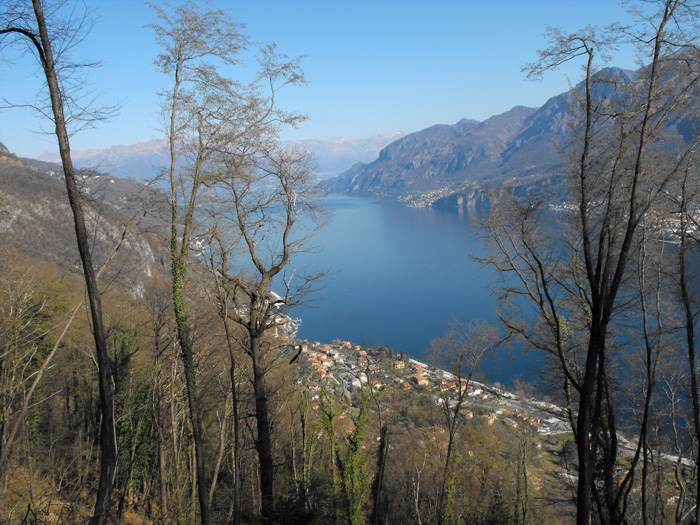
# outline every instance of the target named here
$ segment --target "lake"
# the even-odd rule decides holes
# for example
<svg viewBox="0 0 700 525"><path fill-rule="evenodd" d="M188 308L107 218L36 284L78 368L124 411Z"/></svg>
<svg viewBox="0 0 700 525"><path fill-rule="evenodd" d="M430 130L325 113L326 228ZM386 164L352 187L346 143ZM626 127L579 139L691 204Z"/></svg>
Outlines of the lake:
<svg viewBox="0 0 700 525"><path fill-rule="evenodd" d="M487 287L494 279L492 271L471 260L470 254L483 254L482 243L471 230L469 212L463 209L411 208L398 201L361 197L332 195L326 198L327 204L335 210L333 220L316 238L321 247L318 253L300 255L292 262L294 266L312 265L334 270L326 279L322 298L306 306L297 308L290 314L302 320L298 335L302 339L328 343L338 338L369 346L385 346L404 351L419 360L424 358L430 341L444 333L452 320L465 321L481 319L496 323L495 302ZM499 364L488 366L487 379L510 385L515 376L532 381L536 375L528 365L536 356L531 353L525 356L518 354L510 360L504 355Z"/></svg>

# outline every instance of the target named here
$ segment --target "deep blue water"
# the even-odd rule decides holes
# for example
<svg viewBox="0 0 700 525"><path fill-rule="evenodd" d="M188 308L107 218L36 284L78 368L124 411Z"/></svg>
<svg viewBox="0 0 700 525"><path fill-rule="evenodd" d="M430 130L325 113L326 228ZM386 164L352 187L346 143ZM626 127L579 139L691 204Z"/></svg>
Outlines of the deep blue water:
<svg viewBox="0 0 700 525"><path fill-rule="evenodd" d="M312 341L330 342L335 339L349 340L353 343L402 349L418 359L424 358L430 341L446 331L451 320L466 321L481 319L496 323L495 302L487 287L495 279L492 271L471 260L470 254L483 254L482 242L471 232L469 212L460 209L411 208L398 201L331 195L326 201L335 211L333 220L316 238L321 247L320 252L297 257L293 264L298 267L309 265L332 269L333 273L325 279L323 298L307 306L299 307L290 313L302 320L298 337ZM529 365L535 355L517 355L510 361L502 351L500 362L487 368L488 379L509 385L516 375L531 381L535 376Z"/></svg>

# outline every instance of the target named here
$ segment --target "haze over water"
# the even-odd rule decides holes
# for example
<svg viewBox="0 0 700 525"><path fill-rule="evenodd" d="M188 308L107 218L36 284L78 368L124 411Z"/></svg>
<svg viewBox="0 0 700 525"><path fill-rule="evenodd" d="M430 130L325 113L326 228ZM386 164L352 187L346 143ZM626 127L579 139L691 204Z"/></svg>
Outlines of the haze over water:
<svg viewBox="0 0 700 525"><path fill-rule="evenodd" d="M308 265L335 270L325 281L324 298L310 305L295 309L291 315L302 319L299 338L328 343L337 338L371 346L383 345L398 350L402 349L418 359L424 358L430 341L444 333L452 320L465 321L482 319L496 324L495 301L487 287L495 279L491 269L482 267L469 257L483 253L482 243L475 236L470 226L471 215L463 209L411 208L398 201L331 195L326 200L336 210L332 222L316 238L323 249L318 253L300 255L293 264L299 267ZM516 355L511 362L505 355L495 367L489 365L487 379L509 385L516 376L531 380L535 376L526 363L536 357L531 353L526 356Z"/></svg>

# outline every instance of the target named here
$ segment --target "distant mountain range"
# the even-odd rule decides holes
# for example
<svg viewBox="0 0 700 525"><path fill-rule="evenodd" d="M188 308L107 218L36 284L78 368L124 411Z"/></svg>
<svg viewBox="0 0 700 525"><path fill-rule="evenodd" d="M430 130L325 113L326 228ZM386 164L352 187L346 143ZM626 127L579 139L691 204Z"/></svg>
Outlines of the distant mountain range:
<svg viewBox="0 0 700 525"><path fill-rule="evenodd" d="M101 149L97 148L71 151L72 161L77 168L94 170L112 175L116 177L123 177L142 182L150 181L157 177L162 169L169 164L167 153L164 140L150 140L131 145L119 145ZM60 158L57 152L45 152L36 159L48 162L60 163Z"/></svg>
<svg viewBox="0 0 700 525"><path fill-rule="evenodd" d="M318 177L329 190L354 195L396 197L416 206L487 206L487 189L494 185L509 187L514 193L525 192L533 188L545 189L564 199L566 194L563 178L568 160L562 152L567 150L571 140L572 108L575 93L583 89L581 83L571 90L551 98L539 109L519 106L481 122L463 119L452 125L438 125L410 134L379 135L361 140L334 138L327 140L307 140L292 142L316 154ZM148 141L129 146L118 146L101 150L86 150L74 152L75 165L142 181L152 179L167 162L162 141ZM612 81L631 81L639 72L607 67L596 74L607 82L597 83L598 95L607 94L612 87ZM694 122L686 122L681 114L664 124L685 138L695 136ZM41 155L38 161L57 160L56 155Z"/></svg>
<svg viewBox="0 0 700 525"><path fill-rule="evenodd" d="M405 136L384 148L374 162L356 165L338 177L323 183L333 191L351 194L397 197L416 205L458 205L477 204L485 188L493 184L529 187L533 185L548 185L562 192L560 181L565 168L566 159L561 151L566 145L569 136L570 110L573 96L571 91L551 98L540 108L517 107L481 122L464 119L453 125L437 125ZM610 78L629 79L636 73L616 68L608 68L598 73Z"/></svg>
<svg viewBox="0 0 700 525"><path fill-rule="evenodd" d="M102 149L88 149L71 151L75 167L95 170L118 177L127 177L141 182L152 181L169 162L164 140L149 140L130 145L120 145ZM378 135L364 139L352 139L333 137L327 140L310 140L288 141L287 143L300 146L314 155L317 166L316 173L319 180L337 176L359 162L370 162L376 158L380 150L390 143L402 137L403 133L398 133ZM55 163L60 162L59 154L47 152L39 156L36 160Z"/></svg>
<svg viewBox="0 0 700 525"><path fill-rule="evenodd" d="M319 179L323 180L340 175L357 163L367 163L373 161L384 147L404 136L403 131L390 134L382 134L363 139L352 139L333 137L327 140L308 140L290 141L290 143L298 145L315 155L317 166L316 172Z"/></svg>

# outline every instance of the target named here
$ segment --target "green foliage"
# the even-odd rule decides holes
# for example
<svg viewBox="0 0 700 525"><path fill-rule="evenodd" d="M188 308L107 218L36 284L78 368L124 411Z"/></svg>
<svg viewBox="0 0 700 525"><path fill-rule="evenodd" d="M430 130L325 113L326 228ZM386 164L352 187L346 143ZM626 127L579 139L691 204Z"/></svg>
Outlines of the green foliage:
<svg viewBox="0 0 700 525"><path fill-rule="evenodd" d="M445 498L445 505L443 513L443 523L452 523L454 520L454 512L455 498L457 491L457 487L456 478L453 471L455 469L451 468L448 475Z"/></svg>
<svg viewBox="0 0 700 525"><path fill-rule="evenodd" d="M150 474L151 466L154 460L154 451L151 438L153 420L154 416L151 407L152 388L146 378L142 378L134 384L134 357L141 347L140 336L137 330L133 329L114 332L111 339L114 379L116 388L115 407L115 415L118 449L118 485L123 492L132 491L138 492L143 490Z"/></svg>
<svg viewBox="0 0 700 525"><path fill-rule="evenodd" d="M26 422L30 441L34 446L40 443L43 433L43 426L44 418L42 413L41 404L35 404L30 406L30 409L27 411Z"/></svg>
<svg viewBox="0 0 700 525"><path fill-rule="evenodd" d="M349 521L352 525L365 523L366 505L368 500L371 481L367 458L362 454L362 450L369 413L370 397L363 388L360 410L355 423L355 430L347 439L347 450L344 460L338 459L348 504Z"/></svg>
<svg viewBox="0 0 700 525"><path fill-rule="evenodd" d="M132 361L134 356L139 349L140 345L140 334L134 329L116 331L111 337L112 365L115 387L118 398L123 385L127 380L131 373L132 369Z"/></svg>
<svg viewBox="0 0 700 525"><path fill-rule="evenodd" d="M338 449L337 438L335 428L335 421L342 408L342 406L335 403L333 398L324 391L320 394L319 400L321 411L321 424L330 443L330 458L334 493L338 493L339 489L339 482L337 473L338 469Z"/></svg>

